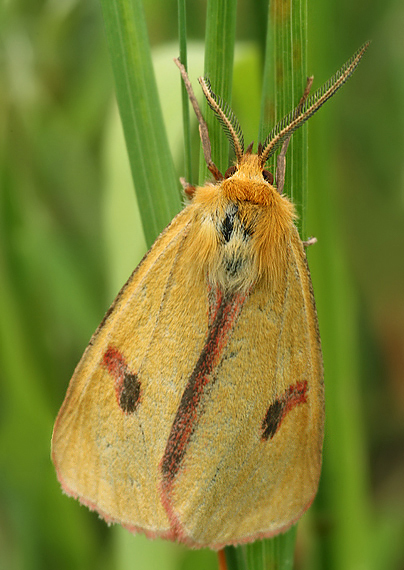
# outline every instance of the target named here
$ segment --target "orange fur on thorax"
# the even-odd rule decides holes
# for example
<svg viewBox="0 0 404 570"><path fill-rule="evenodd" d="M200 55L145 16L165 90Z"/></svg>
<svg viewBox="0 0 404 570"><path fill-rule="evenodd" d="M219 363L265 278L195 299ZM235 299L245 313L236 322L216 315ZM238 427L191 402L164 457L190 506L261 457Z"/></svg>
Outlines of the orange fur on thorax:
<svg viewBox="0 0 404 570"><path fill-rule="evenodd" d="M257 155L245 154L236 173L229 178L214 184L210 184L197 188L191 207L192 225L190 231L190 261L196 262L200 269L207 273L210 282L221 285L223 289L231 288L245 290L262 278L273 280L281 277L285 268L287 252L287 245L296 215L293 205L285 196L281 196L273 186L264 180ZM248 241L235 238L229 244L223 244L218 230L227 212L234 204L238 205L237 215L243 227L250 229L250 237ZM243 269L234 280L229 280L223 272L223 261L229 251L245 259Z"/></svg>

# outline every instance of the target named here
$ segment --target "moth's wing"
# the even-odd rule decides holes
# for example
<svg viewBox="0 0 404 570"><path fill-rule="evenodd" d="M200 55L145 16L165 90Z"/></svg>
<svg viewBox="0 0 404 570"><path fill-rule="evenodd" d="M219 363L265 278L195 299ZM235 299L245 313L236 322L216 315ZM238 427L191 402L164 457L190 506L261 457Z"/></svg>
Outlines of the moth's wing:
<svg viewBox="0 0 404 570"><path fill-rule="evenodd" d="M107 521L119 522L134 531L139 529L151 536L172 536L170 525L159 495L160 473L159 466L173 420L188 377L203 345L208 316L206 287L202 278L189 283L184 259L190 216L187 207L161 235L123 288L90 342L71 380L67 394L55 424L52 442L52 453L58 476L64 490L101 514Z"/></svg>
<svg viewBox="0 0 404 570"><path fill-rule="evenodd" d="M274 535L292 525L310 505L316 492L320 473L324 415L322 359L315 306L305 255L298 234L294 230L288 250L287 272L278 284L257 286L245 303L215 374L215 379L202 404L204 411L190 441L182 468L178 474L171 493L171 504L182 527L181 532L190 544L220 547L225 544L243 542ZM263 437L266 420L272 431L267 438Z"/></svg>

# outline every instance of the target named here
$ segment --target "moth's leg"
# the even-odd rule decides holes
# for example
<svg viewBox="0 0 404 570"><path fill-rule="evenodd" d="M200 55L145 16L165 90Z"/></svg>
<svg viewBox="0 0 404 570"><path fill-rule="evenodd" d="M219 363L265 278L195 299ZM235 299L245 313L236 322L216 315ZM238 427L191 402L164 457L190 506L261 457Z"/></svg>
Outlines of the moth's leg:
<svg viewBox="0 0 404 570"><path fill-rule="evenodd" d="M302 242L304 247L306 247L306 248L317 243L317 239L316 237L312 237Z"/></svg>
<svg viewBox="0 0 404 570"><path fill-rule="evenodd" d="M182 177L180 177L180 182L182 186L183 190L185 194L188 199L192 199L194 195L196 190L195 186L189 183Z"/></svg>
<svg viewBox="0 0 404 570"><path fill-rule="evenodd" d="M281 150L277 158L276 177L275 175L277 191L281 194L283 193L285 175L286 161L286 154L291 137L290 134L284 141L282 145ZM314 77L312 76L307 78L306 86L303 95L300 100L299 104L296 110L296 114L300 113L304 103L306 100L310 92Z"/></svg>

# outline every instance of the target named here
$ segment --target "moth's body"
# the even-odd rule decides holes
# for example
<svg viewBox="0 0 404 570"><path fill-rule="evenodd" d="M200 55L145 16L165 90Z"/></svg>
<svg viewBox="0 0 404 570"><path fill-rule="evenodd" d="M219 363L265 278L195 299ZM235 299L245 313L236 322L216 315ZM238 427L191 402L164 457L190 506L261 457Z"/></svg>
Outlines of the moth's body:
<svg viewBox="0 0 404 570"><path fill-rule="evenodd" d="M272 185L264 180L257 155L253 154L245 154L234 175L217 185L210 185L197 189L190 209L193 222L190 231L193 247L191 262L195 261L197 266L206 273L209 283L219 286L224 291L240 290L245 292L261 277L265 276L266 280L278 278L285 261L286 242L290 239L291 232L296 231L293 224L294 215L294 206L284 197L279 195Z"/></svg>
<svg viewBox="0 0 404 570"><path fill-rule="evenodd" d="M133 531L180 541L190 546L218 548L280 533L296 522L314 499L320 474L324 416L322 360L314 300L303 245L294 224L294 207L270 182L265 163L280 145L283 159L291 133L308 119L352 74L368 45L364 45L327 84L308 98L308 88L297 109L279 122L255 154L245 150L241 128L231 109L213 94L208 81L200 80L206 99L223 125L235 151L236 163L225 180L211 160L206 127L184 69L179 66L199 122L205 160L217 182L196 189L191 203L166 228L125 285L98 328L75 371L54 428L52 444L53 461L64 490L111 522L119 523Z"/></svg>
<svg viewBox="0 0 404 570"><path fill-rule="evenodd" d="M185 542L194 547L216 547L273 535L291 526L309 506L317 488L320 471L323 430L323 392L321 355L314 304L303 246L293 223L294 209L290 202L263 178L256 154L246 154L233 176L217 184L197 188L192 203L183 210L164 231L129 280L95 334L74 375L56 425L53 440L53 458L64 490L100 513L108 521L119 522L130 529Z"/></svg>

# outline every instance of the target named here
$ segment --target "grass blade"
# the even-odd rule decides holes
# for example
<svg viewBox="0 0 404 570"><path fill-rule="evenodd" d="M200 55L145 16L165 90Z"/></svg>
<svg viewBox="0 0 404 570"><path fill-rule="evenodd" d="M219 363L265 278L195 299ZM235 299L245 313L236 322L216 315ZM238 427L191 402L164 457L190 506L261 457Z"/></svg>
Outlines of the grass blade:
<svg viewBox="0 0 404 570"><path fill-rule="evenodd" d="M181 84L182 112L183 121L184 143L184 174L185 180L191 184L192 182L192 167L191 144L190 114L189 107L189 98L183 81L180 78ZM180 61L187 70L187 38L186 15L186 5L185 0L178 0L178 21L179 43L179 47Z"/></svg>
<svg viewBox="0 0 404 570"><path fill-rule="evenodd" d="M316 298L323 349L326 391L326 428L322 479L319 497L322 509L332 521L332 532L327 535L321 547L321 567L349 570L361 567L370 569L375 568L372 549L374 542L372 513L367 475L366 453L367 447L363 425L363 393L360 385L359 306L351 273L347 263L347 253L344 249L344 230L340 225L339 213L340 182L335 167L337 157L341 160L335 142L335 136L343 107L349 106L348 88L343 97L338 97L328 108L321 121L313 121L310 142L310 152L316 165L310 184L313 195L309 209L310 225L319 241L319 246L310 253L310 262ZM316 65L325 75L350 53L340 53L334 60L332 51L325 41L326 37L314 30L313 47L316 53ZM347 185L347 192L353 193L355 189L349 177L344 174L344 181ZM325 34L332 34L332 26L326 29ZM319 3L320 15L326 7ZM325 16L324 21L333 24Z"/></svg>
<svg viewBox="0 0 404 570"><path fill-rule="evenodd" d="M126 140L130 163L146 239L148 246L152 244L157 235L171 220L181 207L179 187L169 149L156 87L144 14L141 0L101 0L108 44L116 85L116 93Z"/></svg>
<svg viewBox="0 0 404 570"><path fill-rule="evenodd" d="M285 115L296 107L304 91L307 74L307 0L289 0L285 2L269 3L267 41L266 47L259 140L263 141L276 123ZM304 220L304 212L307 199L307 178L308 174L307 157L307 125L303 125L298 131L293 134L287 153L286 160L285 190L296 206L299 217L297 224L301 235L305 239ZM272 164L272 170L275 171L275 160Z"/></svg>
<svg viewBox="0 0 404 570"><path fill-rule="evenodd" d="M236 0L208 0L205 43L205 57L204 74L209 78L214 92L221 96L223 100L231 104L232 83L236 21ZM212 159L220 171L225 171L228 165L229 157L229 146L228 141L214 114L207 110L207 104L204 100L202 110L207 123L212 147ZM200 183L207 179L208 173L202 152L200 157Z"/></svg>

